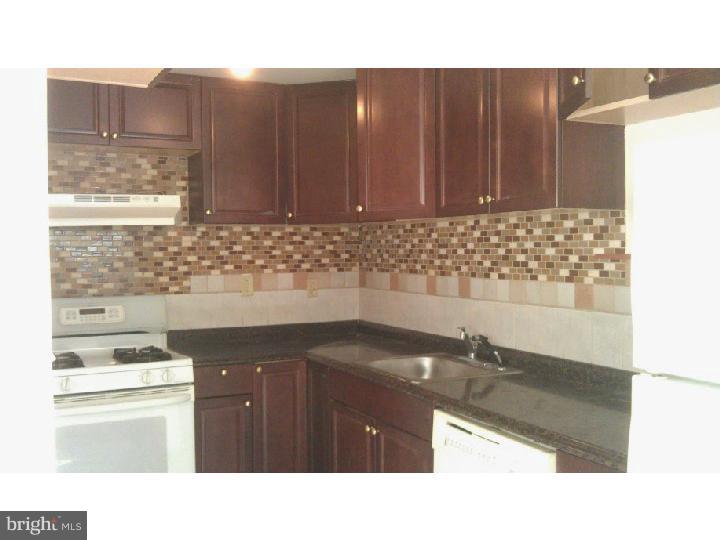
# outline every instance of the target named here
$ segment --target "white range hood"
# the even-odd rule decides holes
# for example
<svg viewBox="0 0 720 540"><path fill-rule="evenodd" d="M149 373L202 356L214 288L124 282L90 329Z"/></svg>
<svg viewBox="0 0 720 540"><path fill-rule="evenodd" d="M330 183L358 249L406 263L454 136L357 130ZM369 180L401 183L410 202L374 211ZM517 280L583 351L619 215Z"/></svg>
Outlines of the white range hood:
<svg viewBox="0 0 720 540"><path fill-rule="evenodd" d="M49 226L54 227L120 225L174 225L178 223L181 206L179 195L97 194L49 194L48 206L49 210Z"/></svg>

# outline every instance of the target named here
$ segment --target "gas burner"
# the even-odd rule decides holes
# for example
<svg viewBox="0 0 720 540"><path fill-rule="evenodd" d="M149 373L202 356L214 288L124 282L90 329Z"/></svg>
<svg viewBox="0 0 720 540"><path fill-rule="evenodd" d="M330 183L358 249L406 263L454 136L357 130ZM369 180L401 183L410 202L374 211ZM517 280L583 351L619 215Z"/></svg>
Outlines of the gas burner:
<svg viewBox="0 0 720 540"><path fill-rule="evenodd" d="M52 370L61 369L66 369L84 367L84 364L80 357L74 352L55 353L55 359L52 363Z"/></svg>
<svg viewBox="0 0 720 540"><path fill-rule="evenodd" d="M113 352L113 358L120 363L138 363L162 361L170 360L172 358L171 354L155 346L149 346L138 349L134 348L115 348Z"/></svg>

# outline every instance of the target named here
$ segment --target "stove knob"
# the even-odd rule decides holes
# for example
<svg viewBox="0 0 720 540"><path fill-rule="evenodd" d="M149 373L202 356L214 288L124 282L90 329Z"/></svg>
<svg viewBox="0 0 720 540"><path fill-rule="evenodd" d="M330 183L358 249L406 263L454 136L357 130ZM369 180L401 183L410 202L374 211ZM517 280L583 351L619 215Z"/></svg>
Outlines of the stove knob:
<svg viewBox="0 0 720 540"><path fill-rule="evenodd" d="M147 370L142 373L141 378L141 382L145 384L150 384L152 381L152 373L148 370Z"/></svg>
<svg viewBox="0 0 720 540"><path fill-rule="evenodd" d="M169 369L165 369L162 374L162 381L166 383L170 383L174 380L174 376L173 372Z"/></svg>
<svg viewBox="0 0 720 540"><path fill-rule="evenodd" d="M70 378L68 377L64 377L60 382L60 389L64 392L65 392L69 391L70 387Z"/></svg>

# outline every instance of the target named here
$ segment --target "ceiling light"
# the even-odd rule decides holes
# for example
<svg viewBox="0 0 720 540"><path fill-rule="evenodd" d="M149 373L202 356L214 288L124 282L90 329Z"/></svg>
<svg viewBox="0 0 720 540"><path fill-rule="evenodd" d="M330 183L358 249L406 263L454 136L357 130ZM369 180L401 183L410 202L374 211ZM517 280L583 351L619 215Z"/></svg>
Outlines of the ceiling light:
<svg viewBox="0 0 720 540"><path fill-rule="evenodd" d="M232 75L238 78L246 78L250 76L253 72L255 68L230 68L230 73L231 71Z"/></svg>

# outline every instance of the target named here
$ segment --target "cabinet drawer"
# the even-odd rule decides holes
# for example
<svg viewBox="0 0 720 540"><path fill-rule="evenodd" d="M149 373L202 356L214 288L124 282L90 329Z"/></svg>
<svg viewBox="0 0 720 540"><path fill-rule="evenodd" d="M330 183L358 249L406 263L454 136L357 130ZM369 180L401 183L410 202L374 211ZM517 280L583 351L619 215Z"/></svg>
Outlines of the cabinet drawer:
<svg viewBox="0 0 720 540"><path fill-rule="evenodd" d="M369 416L427 441L431 441L432 435L433 405L423 400L352 375L336 370L330 370L328 382L328 393L330 398L345 404Z"/></svg>
<svg viewBox="0 0 720 540"><path fill-rule="evenodd" d="M249 364L238 365L234 364L205 367L194 367L195 385L195 394L197 398L213 397L252 393L253 385L253 378L254 366Z"/></svg>

